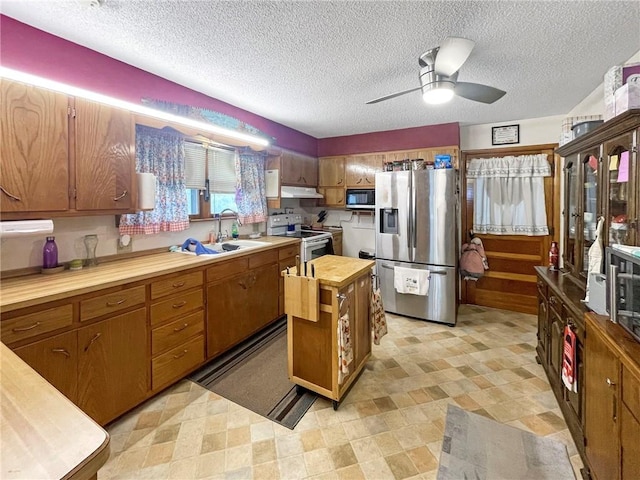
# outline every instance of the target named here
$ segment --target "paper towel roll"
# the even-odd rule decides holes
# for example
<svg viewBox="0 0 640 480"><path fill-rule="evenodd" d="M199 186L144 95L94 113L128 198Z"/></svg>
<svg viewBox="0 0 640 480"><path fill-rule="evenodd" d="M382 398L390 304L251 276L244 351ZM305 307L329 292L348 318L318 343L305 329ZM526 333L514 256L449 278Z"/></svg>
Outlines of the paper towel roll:
<svg viewBox="0 0 640 480"><path fill-rule="evenodd" d="M152 210L155 208L156 186L156 176L150 173L137 173L138 187L138 210Z"/></svg>

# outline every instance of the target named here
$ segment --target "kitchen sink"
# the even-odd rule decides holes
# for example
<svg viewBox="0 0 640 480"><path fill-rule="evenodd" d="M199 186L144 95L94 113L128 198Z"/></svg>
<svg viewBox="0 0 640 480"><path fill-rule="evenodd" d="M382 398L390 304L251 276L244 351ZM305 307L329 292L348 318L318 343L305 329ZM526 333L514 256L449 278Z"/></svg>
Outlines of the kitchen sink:
<svg viewBox="0 0 640 480"><path fill-rule="evenodd" d="M251 240L240 239L236 240L232 240L216 243L203 243L204 247L214 251L214 254L200 254L203 255L228 255L242 250L246 250L270 245L270 243L261 241ZM192 255L196 255L196 252L184 251L178 248L177 252Z"/></svg>

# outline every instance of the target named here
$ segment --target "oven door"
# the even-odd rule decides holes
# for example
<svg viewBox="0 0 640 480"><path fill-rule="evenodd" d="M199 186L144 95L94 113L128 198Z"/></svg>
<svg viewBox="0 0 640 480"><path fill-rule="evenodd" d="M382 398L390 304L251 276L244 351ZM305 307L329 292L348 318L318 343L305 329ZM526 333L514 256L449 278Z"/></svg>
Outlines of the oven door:
<svg viewBox="0 0 640 480"><path fill-rule="evenodd" d="M333 254L332 242L330 237L323 237L325 238L313 239L306 239L301 242L301 256L303 262L309 261L327 254Z"/></svg>

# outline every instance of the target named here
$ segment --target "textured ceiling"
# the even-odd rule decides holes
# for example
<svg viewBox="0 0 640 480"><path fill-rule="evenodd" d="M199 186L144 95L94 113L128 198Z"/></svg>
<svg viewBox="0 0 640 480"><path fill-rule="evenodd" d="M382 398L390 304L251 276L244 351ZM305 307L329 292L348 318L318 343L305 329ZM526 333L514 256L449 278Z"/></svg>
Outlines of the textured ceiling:
<svg viewBox="0 0 640 480"><path fill-rule="evenodd" d="M311 135L319 138L443 123L480 124L566 114L602 82L604 72L611 66L622 63L640 50L640 2L606 1L384 1L380 2L338 1L245 1L103 0L101 7L90 7L87 0L1 0L0 12L15 19ZM418 86L418 56L449 36L461 36L476 41L475 49L458 74L460 81L488 84L507 91L507 95L491 106L460 98L442 106L426 106L418 91L371 106L364 103L374 98Z"/></svg>

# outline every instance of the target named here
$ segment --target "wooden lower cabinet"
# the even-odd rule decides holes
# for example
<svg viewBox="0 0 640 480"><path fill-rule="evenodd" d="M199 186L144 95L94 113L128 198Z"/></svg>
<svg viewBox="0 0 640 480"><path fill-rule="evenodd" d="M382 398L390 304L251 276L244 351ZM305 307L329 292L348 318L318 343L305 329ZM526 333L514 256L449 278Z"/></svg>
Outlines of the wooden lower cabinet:
<svg viewBox="0 0 640 480"><path fill-rule="evenodd" d="M78 406L100 424L104 424L125 412L145 399L148 390L147 343L146 308L142 308L78 329Z"/></svg>
<svg viewBox="0 0 640 480"><path fill-rule="evenodd" d="M590 313L586 317L586 363L587 369L586 388L587 392L586 413L586 455L592 478L598 480L623 480L640 478L640 344L618 325L611 322L605 317Z"/></svg>
<svg viewBox="0 0 640 480"><path fill-rule="evenodd" d="M332 234L333 245L334 255L342 256L343 254L343 234L342 230L337 232L335 230Z"/></svg>
<svg viewBox="0 0 640 480"><path fill-rule="evenodd" d="M544 267L536 267L537 277L538 312L536 357L544 369L552 389L583 462L586 463L585 450L585 404L586 392L585 387L587 367L585 363L585 347L586 337L583 318L586 309L580 300L584 297L584 291L559 272L553 272ZM576 351L574 369L576 380L575 391L566 387L562 380L562 370L565 340L564 335L568 325L576 336Z"/></svg>
<svg viewBox="0 0 640 480"><path fill-rule="evenodd" d="M76 331L71 331L15 349L14 352L71 401L77 404L77 384L78 368L77 335Z"/></svg>
<svg viewBox="0 0 640 480"><path fill-rule="evenodd" d="M232 260L212 267L207 271L208 278L215 278L207 286L208 311L207 316L207 358L213 358L244 340L278 318L279 304L279 267L277 251L270 251L263 254L257 254L244 261Z"/></svg>

